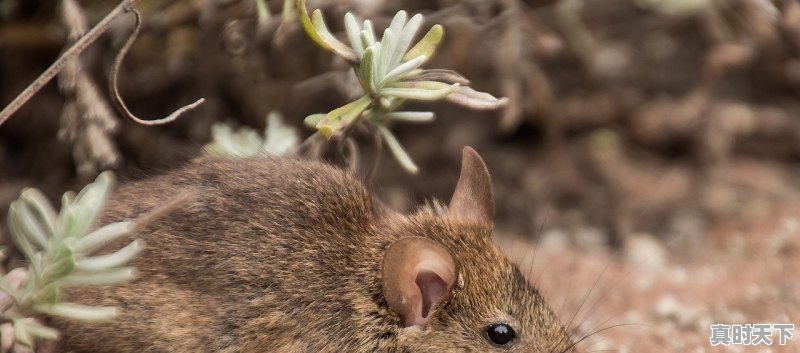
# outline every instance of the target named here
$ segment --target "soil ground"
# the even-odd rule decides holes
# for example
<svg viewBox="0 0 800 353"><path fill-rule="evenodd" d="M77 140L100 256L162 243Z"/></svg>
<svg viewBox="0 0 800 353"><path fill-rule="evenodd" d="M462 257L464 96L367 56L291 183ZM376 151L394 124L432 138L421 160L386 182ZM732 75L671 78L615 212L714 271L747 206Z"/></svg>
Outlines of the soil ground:
<svg viewBox="0 0 800 353"><path fill-rule="evenodd" d="M541 291L578 340L589 336L578 345L580 352L698 352L800 352L800 342L797 335L783 346L774 341L772 345L742 346L711 346L711 324L742 324L785 323L797 325L800 320L800 239L796 235L800 213L795 205L787 205L755 223L751 229L744 230L722 225L696 244L703 249L694 257L671 251L648 234L639 234L628 238L620 251L611 252L604 248L569 244L557 235L547 235L536 245L508 237L499 237L498 242L530 276L531 280Z"/></svg>

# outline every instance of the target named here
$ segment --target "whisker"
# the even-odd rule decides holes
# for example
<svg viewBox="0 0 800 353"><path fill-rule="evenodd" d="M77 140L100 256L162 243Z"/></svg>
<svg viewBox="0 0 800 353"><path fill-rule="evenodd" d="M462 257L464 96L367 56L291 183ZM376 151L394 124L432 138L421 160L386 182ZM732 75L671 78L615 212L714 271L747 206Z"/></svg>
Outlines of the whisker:
<svg viewBox="0 0 800 353"><path fill-rule="evenodd" d="M572 324L575 318L578 314L585 304L588 298L592 293L596 287L600 280L608 269L611 264L611 257L607 264L606 264L596 280L595 281L592 286L584 297L576 311L571 318L566 326L569 331L569 328Z"/></svg>
<svg viewBox="0 0 800 353"><path fill-rule="evenodd" d="M561 353L565 353L585 340L590 337L597 334L614 328L626 326L633 326L642 325L640 324L616 324L618 325L614 325L606 327L602 329L597 330L586 335L580 339L574 342L562 351Z"/></svg>
<svg viewBox="0 0 800 353"><path fill-rule="evenodd" d="M541 236L543 233L544 228L549 219L551 209L547 207L544 218L539 226L538 233L537 231L536 238L537 238L532 255L531 261L528 264L528 268L526 274L529 275L533 271L534 267L537 257L538 249L541 244ZM524 260L527 261L527 253ZM539 283L537 277L537 281L533 284Z"/></svg>
<svg viewBox="0 0 800 353"><path fill-rule="evenodd" d="M590 305L591 309L589 309L586 313L579 321L580 323L575 326L579 326L589 318L593 314L597 311L600 306L599 304L606 298L611 294L613 289L618 286L632 273L633 273L632 269L628 269L616 280L609 285L601 291L599 295L592 305ZM621 310L618 314L622 314Z"/></svg>

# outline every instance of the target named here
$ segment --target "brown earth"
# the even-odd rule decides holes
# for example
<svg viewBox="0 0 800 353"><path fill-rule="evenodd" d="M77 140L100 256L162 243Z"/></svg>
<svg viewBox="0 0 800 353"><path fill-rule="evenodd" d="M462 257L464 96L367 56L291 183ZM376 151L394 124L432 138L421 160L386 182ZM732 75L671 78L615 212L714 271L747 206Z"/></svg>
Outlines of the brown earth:
<svg viewBox="0 0 800 353"><path fill-rule="evenodd" d="M570 242L556 232L546 233L539 244L535 245L511 238L501 237L498 242L527 272L577 339L589 336L578 345L580 352L606 351L647 353L690 352L800 352L800 339L796 331L786 345L730 346L710 346L710 324L739 324L788 323L800 328L800 238L797 233L800 222L800 207L786 204L746 229L722 225L695 244L702 249L690 258L679 252L671 251L649 234L638 234L627 238L620 251L612 253L606 249L580 240L581 235L567 236Z"/></svg>

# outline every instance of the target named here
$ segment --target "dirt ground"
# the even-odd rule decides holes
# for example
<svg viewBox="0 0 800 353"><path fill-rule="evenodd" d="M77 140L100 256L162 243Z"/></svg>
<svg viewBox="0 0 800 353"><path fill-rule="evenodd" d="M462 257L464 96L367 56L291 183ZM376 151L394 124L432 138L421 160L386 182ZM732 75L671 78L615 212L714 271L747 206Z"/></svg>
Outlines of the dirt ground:
<svg viewBox="0 0 800 353"><path fill-rule="evenodd" d="M797 204L788 204L774 210L747 229L730 225L721 225L695 244L700 250L695 257L669 250L650 234L639 234L626 238L625 243L618 251L611 252L606 248L580 241L577 236L569 243L562 234L545 233L539 244L532 244L509 237L499 237L498 242L527 273L577 339L588 338L578 345L580 352L781 352L799 352L800 341L796 338L788 340L786 345L730 346L710 346L711 324L798 323L800 319L800 240L797 234L800 219Z"/></svg>
<svg viewBox="0 0 800 353"><path fill-rule="evenodd" d="M426 14L426 25L442 24L448 34L428 67L456 70L471 80L472 87L511 99L505 110L479 113L445 104L411 104L410 110L434 110L437 121L424 125L399 124L391 128L421 169L417 176L405 172L384 152L371 186L383 200L398 210L412 210L429 198L449 198L457 179L461 150L466 144L478 149L492 173L496 196L498 241L521 263L577 337L593 334L579 345L581 352L800 352L800 144L800 2L793 0L323 0L308 0L309 8L322 8L333 31L341 35L343 14L350 10L384 28L398 9ZM277 110L306 137L311 133L301 122L309 114L325 112L351 101L358 88L346 63L315 46L295 22L282 23L282 0L266 0L272 18L259 18L254 0L140 0L144 28L120 70L120 91L132 111L150 120L203 96L208 101L200 108L168 126L148 127L123 118L113 107L106 87L111 64L133 25L130 16L116 22L105 35L0 128L0 245L9 244L3 215L23 187L39 187L55 202L63 191L79 189L102 170L111 169L124 181L172 168L198 155L211 137L211 125L220 121L263 130L267 113ZM8 103L82 33L81 28L98 22L118 1L76 1L80 8L67 16L56 0L0 0L0 106ZM765 322L797 324L796 337L786 346L710 347L710 323L752 324ZM363 159L359 170L368 170L376 158L369 133L355 133ZM7 265L19 265L19 256L12 255Z"/></svg>

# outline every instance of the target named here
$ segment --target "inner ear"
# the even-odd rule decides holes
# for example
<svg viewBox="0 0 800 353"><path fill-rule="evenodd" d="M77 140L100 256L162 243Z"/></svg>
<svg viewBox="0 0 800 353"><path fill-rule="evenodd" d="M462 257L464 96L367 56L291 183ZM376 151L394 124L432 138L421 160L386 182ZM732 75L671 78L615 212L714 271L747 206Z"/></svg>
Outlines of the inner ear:
<svg viewBox="0 0 800 353"><path fill-rule="evenodd" d="M487 224L492 224L495 210L494 199L490 176L487 168L482 159L475 150L470 147L464 147L462 155L462 164L461 173L447 212L447 217L458 219L464 221L477 222Z"/></svg>
<svg viewBox="0 0 800 353"><path fill-rule="evenodd" d="M419 237L412 237L399 240L391 245L384 256L383 267L383 291L390 308L401 316L404 327L417 326L423 326L427 324L432 314L432 309L443 300L452 288L456 277L456 268L452 257L448 251L440 245L428 239Z"/></svg>
<svg viewBox="0 0 800 353"><path fill-rule="evenodd" d="M430 311L433 306L444 298L448 289L448 283L437 274L435 272L426 270L420 272L417 274L416 283L421 295L421 309L420 316L425 319L429 318Z"/></svg>

